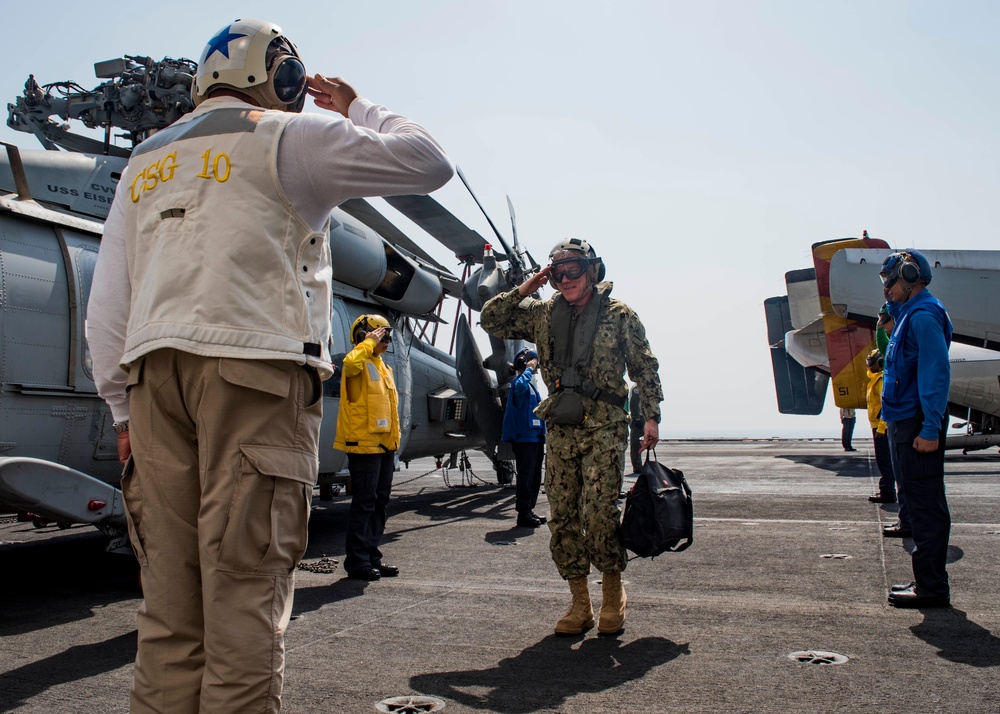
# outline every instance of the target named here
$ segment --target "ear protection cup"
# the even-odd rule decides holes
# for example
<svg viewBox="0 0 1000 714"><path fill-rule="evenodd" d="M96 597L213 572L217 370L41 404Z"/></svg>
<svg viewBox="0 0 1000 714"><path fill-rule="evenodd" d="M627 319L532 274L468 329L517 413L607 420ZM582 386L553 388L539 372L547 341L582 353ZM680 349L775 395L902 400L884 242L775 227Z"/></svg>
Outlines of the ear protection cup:
<svg viewBox="0 0 1000 714"><path fill-rule="evenodd" d="M909 262L904 262L899 269L899 276L902 281L908 284L916 284L920 279L920 269L917 264Z"/></svg>

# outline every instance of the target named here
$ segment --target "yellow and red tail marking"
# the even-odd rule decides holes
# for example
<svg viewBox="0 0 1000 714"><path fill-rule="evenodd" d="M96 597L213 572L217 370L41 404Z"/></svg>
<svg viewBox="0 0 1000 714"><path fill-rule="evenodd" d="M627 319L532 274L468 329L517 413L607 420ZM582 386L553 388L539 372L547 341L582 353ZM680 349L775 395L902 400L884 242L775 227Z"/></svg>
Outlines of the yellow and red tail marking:
<svg viewBox="0 0 1000 714"><path fill-rule="evenodd" d="M846 312L833 305L830 295L830 261L837 251L852 248L890 248L887 243L879 239L863 238L820 242L812 246L813 258L830 367L834 399L837 407L861 409L866 408L867 374L866 355L875 348L874 327L846 318Z"/></svg>

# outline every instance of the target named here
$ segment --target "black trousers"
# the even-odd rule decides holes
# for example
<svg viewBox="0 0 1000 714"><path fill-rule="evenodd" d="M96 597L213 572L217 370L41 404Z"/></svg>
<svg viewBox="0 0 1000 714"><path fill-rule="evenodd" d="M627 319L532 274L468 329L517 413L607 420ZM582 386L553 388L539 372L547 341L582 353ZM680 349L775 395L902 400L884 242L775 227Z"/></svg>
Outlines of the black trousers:
<svg viewBox="0 0 1000 714"><path fill-rule="evenodd" d="M842 445L845 450L849 450L852 449L852 437L856 421L856 417L854 418L846 418L842 419Z"/></svg>
<svg viewBox="0 0 1000 714"><path fill-rule="evenodd" d="M345 572L351 573L366 567L376 567L381 563L382 553L379 548L385 527L394 471L394 451L377 454L348 454L348 468L350 473L352 497L349 513L346 543Z"/></svg>
<svg viewBox="0 0 1000 714"><path fill-rule="evenodd" d="M511 442L515 457L517 475L516 482L515 508L518 514L526 515L532 512L536 504L542 479L542 467L545 450L545 441L538 442Z"/></svg>
<svg viewBox="0 0 1000 714"><path fill-rule="evenodd" d="M917 452L912 445L922 426L922 418L916 417L888 423L888 430L894 465L903 490L915 547L911 554L914 579L921 594L947 596L950 592L946 564L951 521L944 485L944 458L947 415L939 433L938 451L928 454Z"/></svg>
<svg viewBox="0 0 1000 714"><path fill-rule="evenodd" d="M887 434L880 434L873 428L873 440L876 462L880 475L878 486L879 495L887 496L891 495L896 498L895 478L893 472L889 442Z"/></svg>

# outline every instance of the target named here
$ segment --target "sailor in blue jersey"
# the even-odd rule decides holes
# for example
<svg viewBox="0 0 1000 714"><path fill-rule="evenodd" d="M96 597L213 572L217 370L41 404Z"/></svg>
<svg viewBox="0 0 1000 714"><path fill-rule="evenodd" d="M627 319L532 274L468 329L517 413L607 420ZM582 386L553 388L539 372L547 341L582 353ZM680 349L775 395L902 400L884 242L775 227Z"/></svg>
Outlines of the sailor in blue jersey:
<svg viewBox="0 0 1000 714"><path fill-rule="evenodd" d="M513 369L519 373L511 382L504 412L502 440L511 443L515 456L517 476L515 505L518 526L535 528L546 523L546 518L534 514L542 478L542 465L545 448L545 422L533 412L542 399L533 381L533 376L538 367L538 355L533 349L522 349L515 357Z"/></svg>
<svg viewBox="0 0 1000 714"><path fill-rule="evenodd" d="M909 250L890 255L884 262L880 273L885 297L895 324L886 354L883 382L882 415L887 424L894 473L905 496L914 546L912 553L913 582L892 586L888 600L893 607L950 607L950 593L946 565L951 520L944 487L944 457L950 372L948 352L952 336L952 326L945 307L926 289L932 278L931 265L919 251Z"/></svg>

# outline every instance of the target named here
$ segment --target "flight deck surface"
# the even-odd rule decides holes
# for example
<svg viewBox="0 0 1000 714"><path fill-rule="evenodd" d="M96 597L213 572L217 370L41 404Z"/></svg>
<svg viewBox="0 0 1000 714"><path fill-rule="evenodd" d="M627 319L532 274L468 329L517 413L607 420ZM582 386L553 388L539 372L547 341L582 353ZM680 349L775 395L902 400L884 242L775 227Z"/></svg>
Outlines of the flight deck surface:
<svg viewBox="0 0 1000 714"><path fill-rule="evenodd" d="M413 708L443 704L442 712L839 712L1000 712L1000 579L996 556L1000 542L1000 457L995 450L946 456L946 484L953 521L949 558L953 608L897 611L885 604L888 585L911 580L909 539L883 539L880 526L895 522L895 506L868 503L878 479L870 441L856 440L857 453L846 453L831 440L666 441L657 450L662 462L684 471L695 497L695 541L687 552L631 561L623 577L629 600L626 628L620 636L555 637L551 628L569 604L569 591L550 561L547 529L515 528L512 488L499 488L484 456L471 454L471 473L435 470L433 460L420 460L397 472L383 552L402 574L373 583L350 580L326 558L341 561L349 495L314 501L308 552L296 577L294 616L288 630L283 712L374 712L383 700L413 696ZM138 605L137 568L127 557L104 554L104 538L92 528L38 528L0 516L0 562L5 582L0 600L0 712L127 712ZM600 605L599 572L589 576L595 607ZM543 492L536 512L549 513Z"/></svg>

